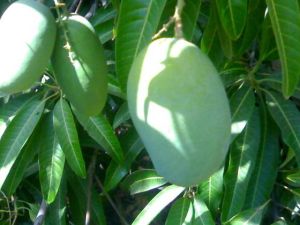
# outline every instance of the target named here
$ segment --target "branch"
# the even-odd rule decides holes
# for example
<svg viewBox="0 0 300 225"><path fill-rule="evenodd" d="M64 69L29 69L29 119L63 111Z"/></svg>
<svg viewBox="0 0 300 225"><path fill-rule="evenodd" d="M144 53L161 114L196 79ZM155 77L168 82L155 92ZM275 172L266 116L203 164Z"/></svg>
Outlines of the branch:
<svg viewBox="0 0 300 225"><path fill-rule="evenodd" d="M44 221L46 215L47 205L45 201L44 202L44 198L41 203L39 211L35 220L34 225L42 225Z"/></svg>

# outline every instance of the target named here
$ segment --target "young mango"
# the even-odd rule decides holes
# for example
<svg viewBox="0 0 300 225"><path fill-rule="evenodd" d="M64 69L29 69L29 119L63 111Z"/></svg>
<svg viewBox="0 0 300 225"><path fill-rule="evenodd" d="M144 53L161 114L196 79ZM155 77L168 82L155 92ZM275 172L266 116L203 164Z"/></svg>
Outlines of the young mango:
<svg viewBox="0 0 300 225"><path fill-rule="evenodd" d="M30 88L34 83L43 73L50 59L54 46L56 34L56 25L55 20L49 9L41 3L33 0L20 0L11 4L3 14L0 21L0 94L13 94Z"/></svg>
<svg viewBox="0 0 300 225"><path fill-rule="evenodd" d="M77 15L72 15L63 19L63 24L60 25L58 32L57 39L52 59L52 63L57 81L62 90L74 108L80 112L88 116L93 116L99 114L103 108L105 104L107 96L107 68L102 45L92 26L84 17Z"/></svg>
<svg viewBox="0 0 300 225"><path fill-rule="evenodd" d="M129 76L127 90L129 109L133 122L147 150L158 173L163 176L170 182L182 186L189 186L196 185L210 176L220 168L227 154L230 138L231 115L227 96L217 71L209 58L194 45L182 39L168 38L163 38L154 41L139 53L132 66Z"/></svg>

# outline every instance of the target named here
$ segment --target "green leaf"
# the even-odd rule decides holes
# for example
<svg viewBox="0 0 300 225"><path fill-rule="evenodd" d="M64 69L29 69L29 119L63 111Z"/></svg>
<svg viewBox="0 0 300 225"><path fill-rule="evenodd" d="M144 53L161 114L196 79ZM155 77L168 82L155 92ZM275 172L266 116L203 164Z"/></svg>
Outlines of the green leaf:
<svg viewBox="0 0 300 225"><path fill-rule="evenodd" d="M96 12L93 16L90 21L93 26L95 27L104 23L108 21L112 20L116 17L117 13L117 11L111 6L109 6L104 8L105 7L98 8Z"/></svg>
<svg viewBox="0 0 300 225"><path fill-rule="evenodd" d="M130 114L129 114L127 102L124 102L120 107L116 114L114 118L113 125L113 129L115 129L123 123L130 119Z"/></svg>
<svg viewBox="0 0 300 225"><path fill-rule="evenodd" d="M242 85L238 90L234 92L230 99L230 105L232 117L231 134L231 142L243 131L249 120L252 114L253 110L255 106L255 101L254 92L252 91L252 87L247 85Z"/></svg>
<svg viewBox="0 0 300 225"><path fill-rule="evenodd" d="M205 26L203 35L201 41L201 49L204 53L208 55L209 57L217 67L221 67L220 66L223 62L225 57L224 56L218 34L218 18L216 14L216 9L215 11L214 7L210 7L210 13L208 21L206 26Z"/></svg>
<svg viewBox="0 0 300 225"><path fill-rule="evenodd" d="M172 206L168 214L168 216L165 225L186 225L190 224L193 216L193 207L192 203L190 199L186 197L182 197L182 198L177 199L173 205L172 203Z"/></svg>
<svg viewBox="0 0 300 225"><path fill-rule="evenodd" d="M224 168L223 166L220 170L215 173L205 181L200 184L198 188L199 197L204 200L204 201L214 216L216 215L218 210L219 210L220 204L222 198L223 192L223 178Z"/></svg>
<svg viewBox="0 0 300 225"><path fill-rule="evenodd" d="M122 185L125 189L130 190L131 195L135 194L148 191L154 189L163 185L167 183L167 182L163 177L159 176L155 170L151 169L145 169L141 170L138 170L132 173L128 176L126 178L123 182Z"/></svg>
<svg viewBox="0 0 300 225"><path fill-rule="evenodd" d="M300 114L296 106L290 101L285 99L280 95L274 92L264 90L267 95L267 103L269 111L275 121L280 129L283 140L288 146L294 150L298 164L300 166Z"/></svg>
<svg viewBox="0 0 300 225"><path fill-rule="evenodd" d="M102 199L97 193L93 187L89 187L87 180L82 179L75 175L70 171L68 171L67 176L68 187L68 191L70 211L70 215L73 223L77 225L81 225L85 224L85 218L87 210L87 204L88 194L91 194L90 211L90 220L91 218L90 224L101 225L106 225L106 220L103 206Z"/></svg>
<svg viewBox="0 0 300 225"><path fill-rule="evenodd" d="M66 185L65 176L63 176L60 186L59 191L58 191L54 202L48 206L45 219L45 225L66 225L66 200L65 202L66 196Z"/></svg>
<svg viewBox="0 0 300 225"><path fill-rule="evenodd" d="M246 190L252 173L254 169L256 159L259 146L260 134L260 120L258 111L255 109L246 127L243 132L232 144L230 149L229 158L229 164L226 172L224 178L224 184L225 188L222 209L222 221L225 222L235 215L240 212L244 204L246 196Z"/></svg>
<svg viewBox="0 0 300 225"><path fill-rule="evenodd" d="M146 206L139 214L133 222L132 225L148 225L162 210L178 196L183 192L185 188L173 185L170 185L158 193Z"/></svg>
<svg viewBox="0 0 300 225"><path fill-rule="evenodd" d="M270 225L287 225L287 223L283 220L279 220L275 222Z"/></svg>
<svg viewBox="0 0 300 225"><path fill-rule="evenodd" d="M209 210L203 200L198 195L194 197L193 203L194 213L193 224L198 225L215 225L215 223Z"/></svg>
<svg viewBox="0 0 300 225"><path fill-rule="evenodd" d="M62 150L54 131L53 122L53 113L48 113L42 122L41 126L42 126L39 143L39 175L41 187L42 192L44 200L49 204L54 201L60 185L63 173L65 160L65 156Z"/></svg>
<svg viewBox="0 0 300 225"><path fill-rule="evenodd" d="M231 39L234 40L238 39L242 32L245 26L247 17L247 13L248 1L242 0L216 0L218 11L219 16L223 27L226 32Z"/></svg>
<svg viewBox="0 0 300 225"><path fill-rule="evenodd" d="M239 39L234 44L235 48L237 49L235 52L238 56L242 55L249 48L253 42L255 38L261 29L261 27L263 23L264 18L264 14L266 9L265 1L259 0L251 0L249 1L248 2L248 9L246 25L244 31Z"/></svg>
<svg viewBox="0 0 300 225"><path fill-rule="evenodd" d="M185 0L185 4L183 8L181 16L182 16L182 27L185 40L192 41L193 36L196 28L197 22L197 20L199 16L201 4L202 1L200 0Z"/></svg>
<svg viewBox="0 0 300 225"><path fill-rule="evenodd" d="M122 179L128 172L130 168L132 163L140 153L144 147L144 146L138 135L135 130L135 132L128 132L124 137L123 149L127 150L125 157L124 165L119 164L114 161L111 161L106 172L104 184L105 190L108 191L112 189L118 185L118 184Z"/></svg>
<svg viewBox="0 0 300 225"><path fill-rule="evenodd" d="M128 75L132 64L138 53L148 44L149 44L157 28L166 0L128 0L121 2L118 24L117 28L116 47L116 69L120 82L122 90L126 90L127 80Z"/></svg>
<svg viewBox="0 0 300 225"><path fill-rule="evenodd" d="M244 208L246 209L251 208L255 208L261 205L267 201L270 197L274 185L276 180L278 169L280 149L279 148L279 133L278 129L268 114L265 104L261 101L261 127L262 127L260 144L259 149L255 163L255 167L248 185L247 191L247 195Z"/></svg>
<svg viewBox="0 0 300 225"><path fill-rule="evenodd" d="M225 223L225 225L249 225L247 224L256 225L260 225L264 211L269 202L269 201L257 208L251 209L244 211L241 212L230 220L229 223Z"/></svg>
<svg viewBox="0 0 300 225"><path fill-rule="evenodd" d="M23 106L21 110L17 114L13 120L10 123L8 127L5 131L0 140L0 189L1 189L12 167L23 147L32 133L40 118L42 114L44 107L45 101L33 100Z"/></svg>
<svg viewBox="0 0 300 225"><path fill-rule="evenodd" d="M299 74L300 66L299 62L300 60L300 26L297 25L300 24L300 12L299 5L297 0L281 1L283 0L266 0L274 33L281 62L283 73L283 81L282 92L286 98L292 95L299 81L300 73Z"/></svg>
<svg viewBox="0 0 300 225"><path fill-rule="evenodd" d="M27 168L32 161L34 157L37 153L38 151L37 144L40 140L40 126L38 125L35 129L24 147L21 151L16 161L12 167L7 177L3 186L3 189L7 196L9 196L13 195L18 187L22 180L25 175L25 172Z"/></svg>
<svg viewBox="0 0 300 225"><path fill-rule="evenodd" d="M290 185L296 187L300 187L300 171L298 170L296 171L288 172L285 178L285 181Z"/></svg>
<svg viewBox="0 0 300 225"><path fill-rule="evenodd" d="M124 160L123 152L118 139L116 136L112 127L106 118L102 115L95 116L91 117L88 117L80 113L74 109L73 110L77 118L80 123L91 137L101 146L102 146L105 151L117 162L122 164Z"/></svg>
<svg viewBox="0 0 300 225"><path fill-rule="evenodd" d="M54 110L54 120L53 118L54 125L54 129L60 145L65 155L67 161L69 165L72 169L78 176L85 177L86 175L85 163L82 154L79 142L77 131L71 110L68 104L65 100L61 98L56 104Z"/></svg>

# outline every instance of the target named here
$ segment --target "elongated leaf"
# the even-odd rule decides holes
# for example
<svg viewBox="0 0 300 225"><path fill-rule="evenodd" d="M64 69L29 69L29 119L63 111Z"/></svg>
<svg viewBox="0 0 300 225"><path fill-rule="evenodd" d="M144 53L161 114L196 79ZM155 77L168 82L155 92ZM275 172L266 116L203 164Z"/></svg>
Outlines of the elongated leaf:
<svg viewBox="0 0 300 225"><path fill-rule="evenodd" d="M206 204L214 216L216 215L219 208L222 197L223 191L223 179L224 167L222 167L222 168L210 177L205 181L200 184L198 190L199 196Z"/></svg>
<svg viewBox="0 0 300 225"><path fill-rule="evenodd" d="M229 163L228 168L225 174L224 179L224 183L225 187L223 203L222 208L222 221L225 222L235 215L240 212L244 204L246 196L246 190L252 173L254 169L256 159L259 145L260 133L260 125L259 114L257 110L255 110L252 115L246 127L243 132L233 143L230 148Z"/></svg>
<svg viewBox="0 0 300 225"><path fill-rule="evenodd" d="M42 126L40 137L39 152L39 175L40 181L43 197L48 204L52 203L54 201L60 185L63 173L65 158L64 152L62 150L54 131L53 122L53 114L49 113L42 122L41 126Z"/></svg>
<svg viewBox="0 0 300 225"><path fill-rule="evenodd" d="M229 221L230 222L225 224L227 225L247 225L251 224L252 225L260 225L264 211L269 202L267 202L261 206L257 208L247 210L240 213L234 217Z"/></svg>
<svg viewBox="0 0 300 225"><path fill-rule="evenodd" d="M130 114L129 114L127 102L126 102L124 103L123 103L117 112L114 118L113 125L113 129L117 128L119 126L123 123L130 119Z"/></svg>
<svg viewBox="0 0 300 225"><path fill-rule="evenodd" d="M235 53L239 56L243 54L251 45L260 30L263 23L265 10L266 10L265 1L259 0L251 0L249 1L248 2L248 8L246 25L241 37L234 44L236 50Z"/></svg>
<svg viewBox="0 0 300 225"><path fill-rule="evenodd" d="M182 13L182 18L183 30L184 38L189 41L191 41L193 37L196 28L197 20L200 12L201 2L203 1L199 0L185 0L185 4Z"/></svg>
<svg viewBox="0 0 300 225"><path fill-rule="evenodd" d="M89 186L87 180L82 179L75 175L69 170L67 174L68 189L68 193L70 204L70 211L72 222L77 225L81 225L85 224L86 213L88 213L90 217L90 224L101 225L106 225L106 220L103 206L102 199L97 193L93 187L88 191ZM87 211L88 192L92 192L91 193L90 211Z"/></svg>
<svg viewBox="0 0 300 225"><path fill-rule="evenodd" d="M65 176L63 176L58 193L57 194L54 202L48 206L45 219L45 225L66 225L66 203L65 199L66 193L66 181Z"/></svg>
<svg viewBox="0 0 300 225"><path fill-rule="evenodd" d="M245 26L247 17L247 10L248 2L244 0L216 0L219 16L224 29L228 35L232 40L234 40L238 39L242 32Z"/></svg>
<svg viewBox="0 0 300 225"><path fill-rule="evenodd" d="M133 222L132 225L148 225L161 211L162 210L171 202L184 191L184 187L174 186L176 185L170 185L158 193L147 205L139 214Z"/></svg>
<svg viewBox="0 0 300 225"><path fill-rule="evenodd" d="M247 194L244 209L253 208L258 207L264 203L269 199L274 186L277 175L279 160L279 155L280 151L279 146L279 132L277 129L276 125L272 124L275 123L270 119L265 105L262 102L261 107L261 118L262 126L261 139L259 149L255 163L255 167L248 185Z"/></svg>
<svg viewBox="0 0 300 225"><path fill-rule="evenodd" d="M231 141L233 141L244 129L247 124L247 123L251 116L255 105L255 101L254 92L253 92L251 87L247 85L244 85L241 87L231 96L230 101L230 105L232 117L231 134Z"/></svg>
<svg viewBox="0 0 300 225"><path fill-rule="evenodd" d="M218 18L216 14L216 10L212 7L210 9L210 13L207 25L206 25L201 41L201 50L209 56L209 57L217 67L221 67L220 66L223 62L225 57L224 56L218 34Z"/></svg>
<svg viewBox="0 0 300 225"><path fill-rule="evenodd" d="M87 117L84 115L73 109L74 112L77 118L80 123L85 129L90 136L101 146L102 146L107 153L117 162L119 163L123 163L124 159L124 157L123 152L118 139L115 134L110 124L104 116L100 115L91 117Z"/></svg>
<svg viewBox="0 0 300 225"><path fill-rule="evenodd" d="M288 100L286 100L280 95L274 92L269 91L265 90L265 93L267 93L267 103L269 111L275 121L280 129L282 137L285 143L293 149L295 153L298 164L300 166L300 114L298 110L294 104Z"/></svg>
<svg viewBox="0 0 300 225"><path fill-rule="evenodd" d="M270 224L273 225L287 225L287 223L283 220L278 220L280 221L275 221L277 222Z"/></svg>
<svg viewBox="0 0 300 225"><path fill-rule="evenodd" d="M25 94L15 97L11 97L7 102L5 101L0 104L0 138L9 124L16 115L18 112L22 107L36 96L33 97L32 95L28 94L26 95Z"/></svg>
<svg viewBox="0 0 300 225"><path fill-rule="evenodd" d="M65 155L67 161L69 165L72 169L78 176L85 177L86 175L85 163L82 155L77 132L75 124L71 110L68 104L64 99L60 99L56 104L54 110L54 120L53 118L54 125L54 129L60 145Z"/></svg>
<svg viewBox="0 0 300 225"><path fill-rule="evenodd" d="M167 183L167 182L163 177L159 176L155 170L149 169L145 169L141 170L138 170L129 175L123 182L122 184L125 189L130 190L130 193L133 194L139 193L151 190L161 186Z"/></svg>
<svg viewBox="0 0 300 225"><path fill-rule="evenodd" d="M121 87L124 91L126 89L127 81L128 74L133 61L136 57L140 50L150 43L151 39L155 32L157 28L166 0L128 0L126 1L122 1L120 6L119 19L117 28L116 47L116 70L120 81Z"/></svg>
<svg viewBox="0 0 300 225"><path fill-rule="evenodd" d="M294 187L300 187L300 171L298 170L294 171L287 172L286 176L285 174L285 181L290 185Z"/></svg>
<svg viewBox="0 0 300 225"><path fill-rule="evenodd" d="M117 185L128 172L130 168L132 163L140 153L144 147L144 146L137 133L135 132L128 132L126 136L124 137L125 143L122 148L127 150L125 157L124 165L119 164L114 161L111 161L107 170L106 169L106 174L104 184L105 190L108 191L112 189L117 186Z"/></svg>
<svg viewBox="0 0 300 225"><path fill-rule="evenodd" d="M22 108L18 113L5 131L0 140L0 189L2 189L2 186L8 175L11 169L21 150L25 144L32 133L42 114L44 107L45 101L33 100L22 107Z"/></svg>
<svg viewBox="0 0 300 225"><path fill-rule="evenodd" d="M300 57L300 27L297 25L300 24L300 13L299 4L297 0L284 1L278 0L266 0L274 33L281 62L283 73L283 82L282 91L285 97L288 97L292 95L299 81L300 75L300 63L299 65Z"/></svg>
<svg viewBox="0 0 300 225"><path fill-rule="evenodd" d="M193 224L202 225L214 225L215 223L209 210L204 202L200 197L198 194L194 199L193 202L194 213Z"/></svg>
<svg viewBox="0 0 300 225"><path fill-rule="evenodd" d="M37 126L29 139L19 155L16 161L11 169L3 186L3 189L7 196L11 196L14 193L21 182L25 174L25 172L27 168L31 162L38 151L38 144L37 144L40 140L40 126Z"/></svg>
<svg viewBox="0 0 300 225"><path fill-rule="evenodd" d="M186 225L191 224L193 215L193 207L192 203L190 199L185 197L184 197L177 199L173 205L172 206L168 214L168 216L165 225Z"/></svg>

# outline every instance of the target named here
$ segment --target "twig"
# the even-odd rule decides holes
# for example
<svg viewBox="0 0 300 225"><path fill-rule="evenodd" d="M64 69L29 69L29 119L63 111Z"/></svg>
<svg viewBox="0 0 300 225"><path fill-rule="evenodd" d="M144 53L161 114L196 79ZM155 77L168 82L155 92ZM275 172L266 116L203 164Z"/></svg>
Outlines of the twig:
<svg viewBox="0 0 300 225"><path fill-rule="evenodd" d="M74 0L70 7L69 8L70 13L71 12L75 11L78 4L80 0Z"/></svg>
<svg viewBox="0 0 300 225"><path fill-rule="evenodd" d="M106 192L102 183L98 177L96 177L96 181L99 186L101 189L104 195L107 199L111 205L112 207L115 211L119 217L121 221L124 225L129 225L129 224L121 214L116 206L107 192Z"/></svg>
<svg viewBox="0 0 300 225"><path fill-rule="evenodd" d="M172 16L167 23L163 25L162 29L157 32L152 38L152 40L157 39L162 33L166 32L171 25L175 22L175 20L174 16Z"/></svg>
<svg viewBox="0 0 300 225"><path fill-rule="evenodd" d="M47 209L47 205L45 201L43 200L42 200L39 211L35 220L34 225L42 225L44 221L46 214Z"/></svg>
<svg viewBox="0 0 300 225"><path fill-rule="evenodd" d="M76 15L80 9L81 6L83 2L83 0L80 0L75 11Z"/></svg>
<svg viewBox="0 0 300 225"><path fill-rule="evenodd" d="M89 225L90 224L91 208L91 200L92 192L93 180L93 176L95 169L96 161L97 157L97 153L95 150L88 170L89 179L88 181L87 198L87 207L85 221L85 225Z"/></svg>

